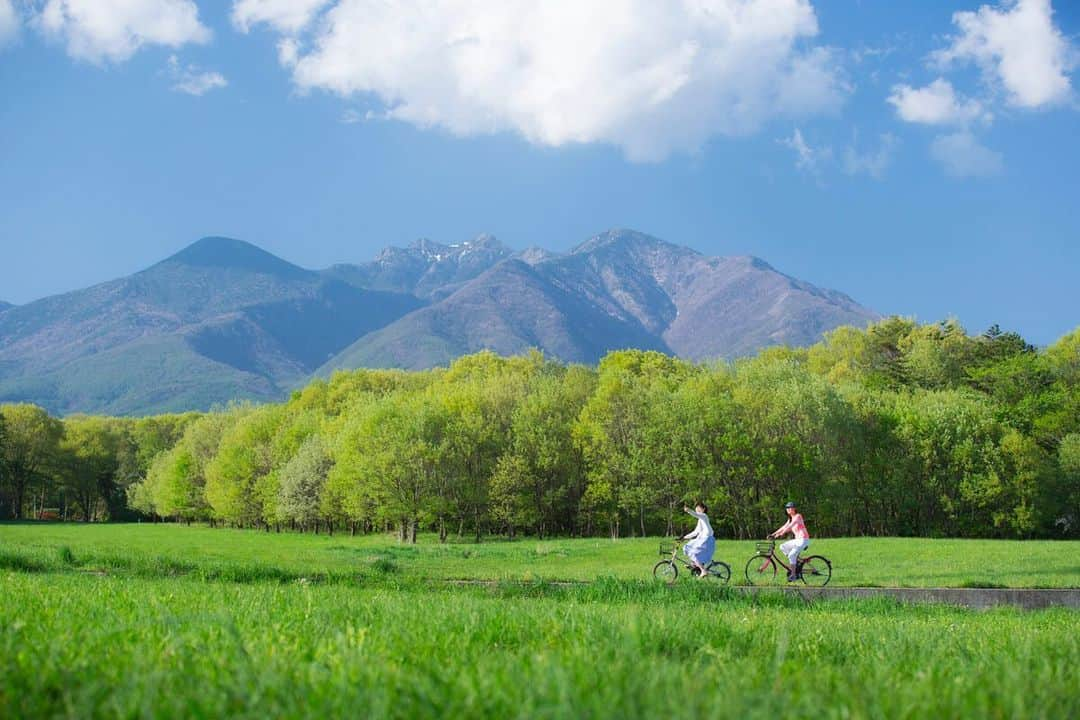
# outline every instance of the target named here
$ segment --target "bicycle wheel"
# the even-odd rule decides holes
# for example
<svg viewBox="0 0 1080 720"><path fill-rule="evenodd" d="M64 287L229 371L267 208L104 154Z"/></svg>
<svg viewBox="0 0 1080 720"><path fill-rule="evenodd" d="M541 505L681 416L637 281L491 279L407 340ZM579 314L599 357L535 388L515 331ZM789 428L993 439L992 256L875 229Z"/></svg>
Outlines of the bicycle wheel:
<svg viewBox="0 0 1080 720"><path fill-rule="evenodd" d="M678 568L674 563L668 560L658 562L654 567L653 572L654 578L669 584L673 584L677 578L678 574Z"/></svg>
<svg viewBox="0 0 1080 720"><path fill-rule="evenodd" d="M745 575L747 580L750 585L768 585L777 583L777 566L775 562L771 557L755 555L747 562L745 569Z"/></svg>
<svg viewBox="0 0 1080 720"><path fill-rule="evenodd" d="M826 557L816 555L805 558L801 563L801 578L805 585L820 587L826 586L831 578L831 563Z"/></svg>
<svg viewBox="0 0 1080 720"><path fill-rule="evenodd" d="M706 579L715 583L724 584L728 584L731 576L731 571L730 566L721 561L714 561L707 566L708 575Z"/></svg>

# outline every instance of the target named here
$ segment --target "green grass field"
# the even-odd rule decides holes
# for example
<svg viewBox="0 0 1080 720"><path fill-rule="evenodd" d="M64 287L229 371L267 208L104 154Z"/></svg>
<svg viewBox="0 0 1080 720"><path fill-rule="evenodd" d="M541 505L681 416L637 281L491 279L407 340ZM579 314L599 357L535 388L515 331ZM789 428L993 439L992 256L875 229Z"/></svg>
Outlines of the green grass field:
<svg viewBox="0 0 1080 720"><path fill-rule="evenodd" d="M270 534L254 531L177 526L169 524L88 525L32 524L0 524L0 569L27 563L49 570L108 570L141 574L244 573L271 578L350 574L390 563L401 578L528 580L594 580L601 576L635 580L648 578L658 557L659 539L590 539L453 542L440 546L434 536L423 536L416 546L401 545L388 536ZM962 587L967 586L1036 587L1080 587L1080 542L912 539L908 538L815 539L808 553L821 553L833 561L834 573L830 584L848 586ZM733 582L743 582L743 567L754 551L753 541L718 541L716 558L733 566Z"/></svg>
<svg viewBox="0 0 1080 720"><path fill-rule="evenodd" d="M975 611L939 606L903 606L887 601L825 601L812 604L784 595L751 598L689 579L670 588L648 580L657 540L574 540L502 542L401 547L387 537L307 536L157 525L0 525L0 717L566 717L806 717L821 718L1080 717L1080 611ZM837 584L1080 586L1076 543L840 539L816 541L814 549L833 558ZM741 567L753 543L721 543L718 555ZM432 579L464 577L539 581L460 587ZM595 579L585 586L558 586L539 579Z"/></svg>

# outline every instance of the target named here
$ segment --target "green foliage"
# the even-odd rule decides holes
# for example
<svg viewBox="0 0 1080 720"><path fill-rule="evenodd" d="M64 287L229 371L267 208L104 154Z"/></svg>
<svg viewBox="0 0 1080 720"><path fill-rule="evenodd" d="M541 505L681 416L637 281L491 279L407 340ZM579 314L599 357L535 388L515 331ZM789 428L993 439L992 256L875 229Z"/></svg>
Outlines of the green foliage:
<svg viewBox="0 0 1080 720"><path fill-rule="evenodd" d="M302 444L295 455L285 464L281 472L278 506L279 516L305 527L316 523L323 515L321 502L323 491L332 462L321 438L317 435L310 435Z"/></svg>
<svg viewBox="0 0 1080 720"><path fill-rule="evenodd" d="M1080 329L1042 351L998 327L971 336L954 320L928 325L891 317L865 329L839 328L808 349L774 348L732 364L698 365L655 352L631 350L610 353L596 368L555 364L536 352L512 359L485 352L461 358L445 369L421 372L359 370L314 381L283 404L229 407L206 414L137 419L72 418L60 423L33 406L6 406L0 416L0 499L10 516L61 506L63 518L116 519L127 513L265 527L289 524L315 529L394 530L409 543L430 529L445 543L452 533L479 541L485 534L643 535L675 532L684 502L705 501L720 537L756 538L777 526L784 501L798 500L815 535L873 534L1012 538L1080 536L1076 438L1080 435Z"/></svg>
<svg viewBox="0 0 1080 720"><path fill-rule="evenodd" d="M214 517L236 524L249 525L278 519L278 480L273 459L272 444L282 416L283 406L269 405L252 408L240 408L231 413L231 422L212 438L207 438L208 460L204 466L206 498ZM219 442L214 450L208 450L219 437Z"/></svg>
<svg viewBox="0 0 1080 720"><path fill-rule="evenodd" d="M4 418L5 432L4 455L4 509L10 517L21 518L32 514L35 503L31 496L33 491L43 489L60 464L60 440L63 434L63 425L39 407L27 404L0 405L0 413ZM42 506L39 501L36 505L39 512Z"/></svg>
<svg viewBox="0 0 1080 720"><path fill-rule="evenodd" d="M117 493L116 481L121 434L118 427L108 419L96 417L76 417L65 420L63 436L59 445L61 461L60 473L62 491L75 502L77 518L88 521L95 520L106 514L106 499Z"/></svg>

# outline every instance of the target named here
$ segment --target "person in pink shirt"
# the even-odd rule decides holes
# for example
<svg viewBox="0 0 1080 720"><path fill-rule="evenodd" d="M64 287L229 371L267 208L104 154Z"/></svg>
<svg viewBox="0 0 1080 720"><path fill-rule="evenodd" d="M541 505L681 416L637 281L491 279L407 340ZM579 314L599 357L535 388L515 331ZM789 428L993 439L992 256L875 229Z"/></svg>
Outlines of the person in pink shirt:
<svg viewBox="0 0 1080 720"><path fill-rule="evenodd" d="M781 544L780 549L788 558L790 565L788 581L792 582L798 579L797 563L800 555L810 544L810 537L802 514L798 510L794 502L787 502L785 507L789 520L782 526L768 536L770 538L777 538L790 532L794 535L794 539Z"/></svg>

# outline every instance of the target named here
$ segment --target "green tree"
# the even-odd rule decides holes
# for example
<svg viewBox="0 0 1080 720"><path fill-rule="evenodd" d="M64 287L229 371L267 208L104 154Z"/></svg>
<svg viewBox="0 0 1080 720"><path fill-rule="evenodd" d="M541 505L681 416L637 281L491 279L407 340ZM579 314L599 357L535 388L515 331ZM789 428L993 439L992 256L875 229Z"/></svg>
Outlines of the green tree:
<svg viewBox="0 0 1080 720"><path fill-rule="evenodd" d="M64 429L61 422L53 418L42 408L28 403L0 406L0 412L4 417L7 437L6 446L6 464L12 517L24 518L31 503L30 493L34 490L39 491L38 508L42 506L60 462L60 443Z"/></svg>
<svg viewBox="0 0 1080 720"><path fill-rule="evenodd" d="M13 491L8 462L7 435L6 417L0 412L0 518L5 518L10 511L13 501L12 497Z"/></svg>
<svg viewBox="0 0 1080 720"><path fill-rule="evenodd" d="M433 494L434 478L438 468L438 446L441 440L434 431L438 424L435 408L415 395L392 394L371 403L341 435L335 453L336 462L329 475L328 486L332 492L345 498L346 513L353 519L397 526L400 540L415 543L419 524L426 518Z"/></svg>
<svg viewBox="0 0 1080 720"><path fill-rule="evenodd" d="M936 325L924 325L916 328L899 342L903 357L906 379L910 384L927 389L945 389L960 387L966 379L966 370L976 356L974 342L956 320L950 319Z"/></svg>
<svg viewBox="0 0 1080 720"><path fill-rule="evenodd" d="M322 504L323 493L327 477L332 466L332 461L319 435L310 435L302 444L295 455L285 464L280 473L280 494L278 505L280 514L283 518L297 523L304 528L314 526L324 515Z"/></svg>
<svg viewBox="0 0 1080 720"><path fill-rule="evenodd" d="M1055 494L1056 503L1049 509L1048 516L1051 520L1054 531L1075 537L1080 536L1080 433L1072 433L1063 438L1058 449L1058 465L1061 478L1060 492Z"/></svg>
<svg viewBox="0 0 1080 720"><path fill-rule="evenodd" d="M557 530L576 531L576 505L580 498L583 478L583 462L580 452L572 441L572 427L591 391L592 379L589 371L579 367L556 373L545 373L531 383L528 393L514 409L510 424L510 439L507 448L498 460L491 482L492 515L498 521L506 523L512 536L517 528L528 528L541 538Z"/></svg>
<svg viewBox="0 0 1080 720"><path fill-rule="evenodd" d="M183 434L173 447L158 453L151 462L143 480L128 487L129 502L140 511L165 517L191 521L210 518L211 514L206 490L207 482L207 468L216 456L223 436L245 411L242 407L225 411L209 413L185 424Z"/></svg>
<svg viewBox="0 0 1080 720"><path fill-rule="evenodd" d="M59 447L61 458L58 470L63 494L74 503L82 520L89 522L107 515L107 501L116 490L116 477L118 469L118 450L120 446L120 434L117 427L107 419L98 417L73 417L64 421L64 434Z"/></svg>
<svg viewBox="0 0 1080 720"><path fill-rule="evenodd" d="M222 435L211 460L204 466L206 498L215 517L243 526L274 522L279 519L277 508L279 486L273 459L273 441L281 421L283 406L268 405L235 411L235 420Z"/></svg>
<svg viewBox="0 0 1080 720"><path fill-rule="evenodd" d="M623 351L607 355L599 365L596 390L584 407L572 431L587 465L587 486L583 500L591 518L606 525L612 537L621 535L623 519L632 519L643 533L647 525L646 509L656 506L670 489L672 466L678 462L672 457L658 458L655 451L667 452L668 444L657 442L656 422L664 425L665 417L657 413L650 428L649 407L664 402L680 383L698 371L693 366L657 352Z"/></svg>

